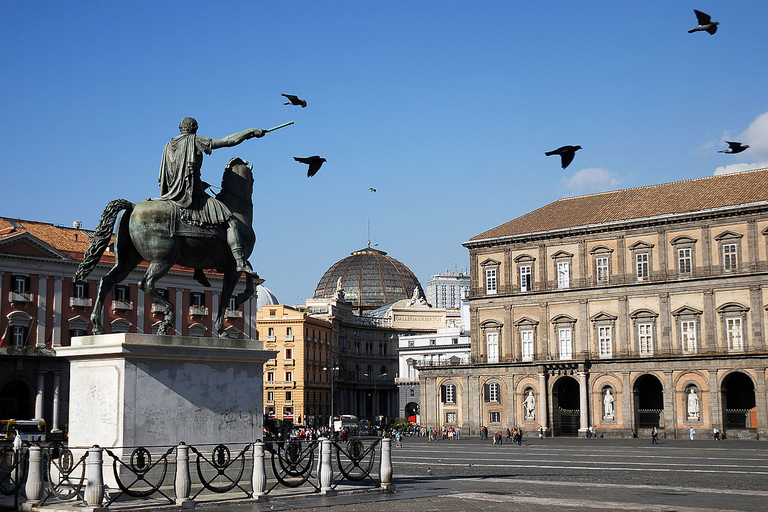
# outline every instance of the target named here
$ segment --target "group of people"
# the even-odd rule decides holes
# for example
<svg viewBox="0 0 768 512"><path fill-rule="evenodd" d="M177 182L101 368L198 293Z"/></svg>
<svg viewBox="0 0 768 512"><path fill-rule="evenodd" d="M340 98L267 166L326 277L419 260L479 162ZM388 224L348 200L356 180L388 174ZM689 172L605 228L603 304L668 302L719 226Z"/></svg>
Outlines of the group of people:
<svg viewBox="0 0 768 512"><path fill-rule="evenodd" d="M428 437L428 441L434 441L442 439L445 440L460 440L460 427L456 426L444 426L440 429L433 427L422 427L421 432L421 437Z"/></svg>
<svg viewBox="0 0 768 512"><path fill-rule="evenodd" d="M506 429L506 437L501 430L497 430L495 433L491 434L491 438L494 445L503 445L505 436L507 442L512 442L521 445L523 437L523 432L521 428L513 428L515 427ZM480 437L483 441L489 439L488 429L485 425L480 428Z"/></svg>

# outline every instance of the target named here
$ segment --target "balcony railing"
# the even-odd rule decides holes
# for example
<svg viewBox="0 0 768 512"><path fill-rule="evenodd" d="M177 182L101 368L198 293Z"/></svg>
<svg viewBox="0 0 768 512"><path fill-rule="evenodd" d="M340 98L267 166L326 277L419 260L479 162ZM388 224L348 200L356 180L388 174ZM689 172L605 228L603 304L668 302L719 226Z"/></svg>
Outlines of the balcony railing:
<svg viewBox="0 0 768 512"><path fill-rule="evenodd" d="M294 341L294 336L292 335L287 335L285 336L284 337L284 341L290 342Z"/></svg>
<svg viewBox="0 0 768 512"><path fill-rule="evenodd" d="M189 315L192 316L208 316L209 314L209 310L207 307L201 306L190 306L189 309Z"/></svg>
<svg viewBox="0 0 768 512"><path fill-rule="evenodd" d="M276 336L267 336L265 339L265 341L270 342L274 342L276 338L274 337Z"/></svg>
<svg viewBox="0 0 768 512"><path fill-rule="evenodd" d="M113 300L111 304L111 309L114 311L127 311L133 309L134 305L132 301L118 300Z"/></svg>
<svg viewBox="0 0 768 512"><path fill-rule="evenodd" d="M20 302L25 303L30 303L34 301L34 294L31 292L15 292L11 291L13 292L9 292L9 301L13 303L13 302L20 303Z"/></svg>
<svg viewBox="0 0 768 512"><path fill-rule="evenodd" d="M243 318L243 312L239 310L226 309L225 314L225 318L233 318L238 319Z"/></svg>
<svg viewBox="0 0 768 512"><path fill-rule="evenodd" d="M293 359L285 359L284 362L285 365L293 365L295 364L295 360Z"/></svg>
<svg viewBox="0 0 768 512"><path fill-rule="evenodd" d="M70 297L69 301L70 307L92 307L92 298L84 297Z"/></svg>
<svg viewBox="0 0 768 512"><path fill-rule="evenodd" d="M153 302L151 305L151 313L163 313L164 311L163 306L160 304Z"/></svg>

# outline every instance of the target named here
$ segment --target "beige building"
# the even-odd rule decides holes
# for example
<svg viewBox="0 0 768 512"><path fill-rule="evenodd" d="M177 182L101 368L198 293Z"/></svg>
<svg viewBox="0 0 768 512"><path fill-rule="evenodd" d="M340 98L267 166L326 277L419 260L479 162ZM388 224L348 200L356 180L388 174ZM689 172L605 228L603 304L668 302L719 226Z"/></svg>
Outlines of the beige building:
<svg viewBox="0 0 768 512"><path fill-rule="evenodd" d="M702 436L718 428L730 437L765 438L768 434L768 355L765 338L768 319L768 169L562 199L476 236L464 244L469 250L471 275L470 308L472 364L445 369L419 368L423 425L457 424L474 434L483 424L491 430L519 426L529 434L540 431L552 436L584 434L591 425L606 436L648 435L655 426L666 436L682 437L692 427Z"/></svg>

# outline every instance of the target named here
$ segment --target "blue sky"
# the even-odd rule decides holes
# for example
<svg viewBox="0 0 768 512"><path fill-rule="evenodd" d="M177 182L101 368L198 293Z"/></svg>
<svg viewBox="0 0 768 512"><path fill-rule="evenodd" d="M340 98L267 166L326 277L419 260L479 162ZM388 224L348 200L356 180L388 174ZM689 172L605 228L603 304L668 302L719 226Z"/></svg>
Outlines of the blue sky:
<svg viewBox="0 0 768 512"><path fill-rule="evenodd" d="M718 172L768 166L768 47L764 39L768 2L760 1L532 2L505 1L327 2L11 2L4 6L0 29L2 115L0 165L6 184L0 193L0 215L67 225L78 219L93 230L107 201L120 197L136 202L158 194L157 177L163 145L176 134L180 118L193 115L200 124L199 134L216 138L251 127L266 128L291 120L296 124L233 148L217 149L203 164L203 179L218 185L224 164L237 155L255 164L257 244L250 261L282 303L296 304L311 296L325 269L367 243L369 222L372 243L411 268L425 287L432 274L469 263L462 241L564 196L708 176ZM566 170L543 152L575 143L584 147ZM721 23L716 34L686 32L696 25L695 7ZM292 157L316 154L329 160L313 179ZM718 154L727 140L741 140L752 147L739 155ZM283 106L282 92L296 94L308 100L308 108Z"/></svg>

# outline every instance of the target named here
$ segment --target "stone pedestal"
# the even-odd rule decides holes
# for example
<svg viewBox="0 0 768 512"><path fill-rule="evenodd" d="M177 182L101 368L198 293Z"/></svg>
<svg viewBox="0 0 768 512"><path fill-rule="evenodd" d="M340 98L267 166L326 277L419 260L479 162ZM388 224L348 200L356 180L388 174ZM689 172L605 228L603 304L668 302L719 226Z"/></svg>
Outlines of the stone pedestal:
<svg viewBox="0 0 768 512"><path fill-rule="evenodd" d="M183 441L188 445L233 444L246 444L262 438L263 362L276 356L274 351L263 350L261 342L246 340L152 335L125 333L72 338L72 346L57 348L56 353L70 360L69 447L87 448L94 445L109 448L122 455L131 453L133 447L144 446L154 452L162 451Z"/></svg>

